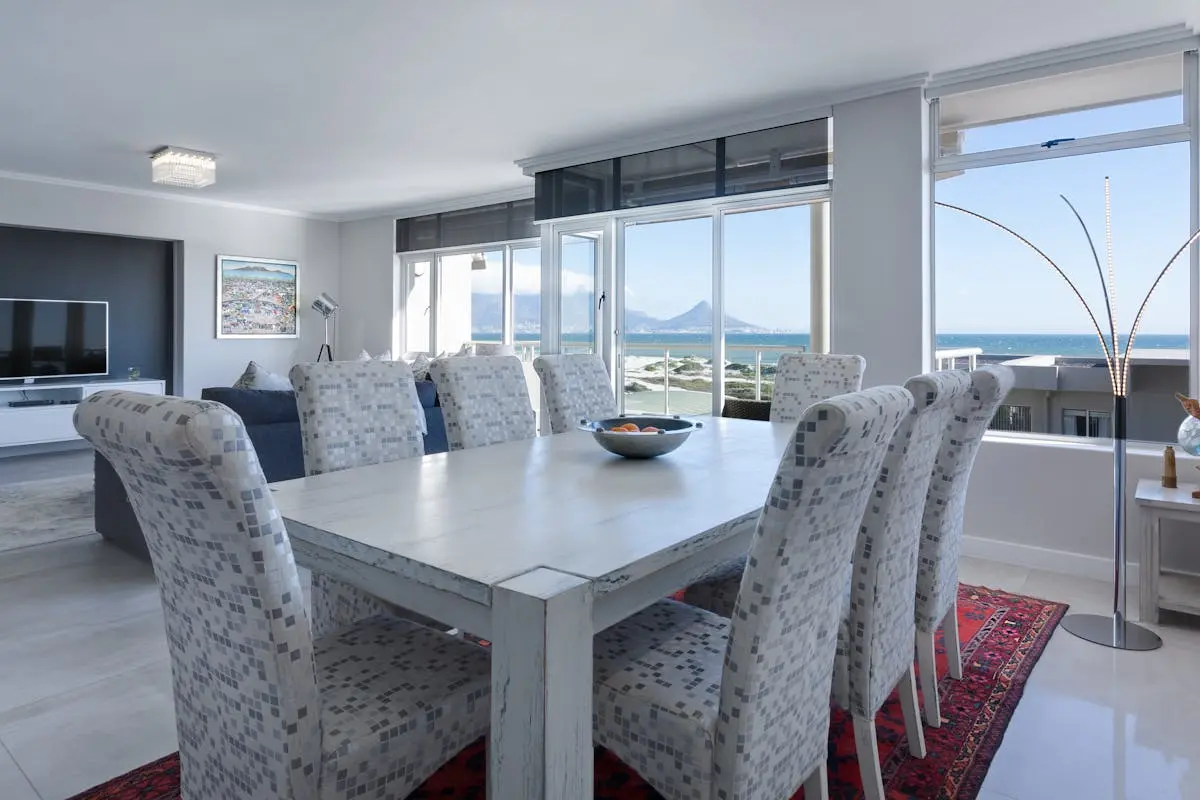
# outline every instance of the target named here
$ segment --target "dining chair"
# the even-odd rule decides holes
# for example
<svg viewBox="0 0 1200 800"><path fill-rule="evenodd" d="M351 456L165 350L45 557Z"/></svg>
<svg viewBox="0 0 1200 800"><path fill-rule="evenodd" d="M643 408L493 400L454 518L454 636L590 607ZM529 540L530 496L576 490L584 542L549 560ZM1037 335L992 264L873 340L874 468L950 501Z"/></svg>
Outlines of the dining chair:
<svg viewBox="0 0 1200 800"><path fill-rule="evenodd" d="M615 417L618 412L607 367L599 354L560 354L540 356L534 359L533 366L541 382L552 433L557 434L572 430L584 420L597 420Z"/></svg>
<svg viewBox="0 0 1200 800"><path fill-rule="evenodd" d="M804 412L782 458L757 525L732 619L672 600L662 600L595 636L594 739L639 773L654 788L670 800L776 799L791 797L802 784L807 800L828 797L826 766L831 688L840 611L850 575L851 551L874 478L896 429L914 402L904 388L887 385L817 403Z"/></svg>
<svg viewBox="0 0 1200 800"><path fill-rule="evenodd" d="M794 353L781 355L777 367L772 401L756 402L757 414L765 412L770 422L796 423L813 403L860 389L865 368L865 359L856 355ZM685 590L683 601L726 617L731 615L747 556L740 556L717 565L694 580Z"/></svg>
<svg viewBox="0 0 1200 800"><path fill-rule="evenodd" d="M294 365L289 374L294 388L300 425L306 476L314 476L329 472L423 456L426 419L418 399L412 371L404 362L372 360L307 363ZM437 628L444 627L430 620L392 605L319 571L313 571L309 581L310 617L314 635L318 637L363 618L389 612ZM301 568L302 584L308 570Z"/></svg>
<svg viewBox="0 0 1200 800"><path fill-rule="evenodd" d="M934 462L944 431L960 399L970 390L970 375L961 371L943 371L912 377L904 384L914 398L914 407L897 428L874 483L853 550L848 602L843 606L833 678L833 698L852 717L857 756L866 800L883 800L884 792L874 719L894 689L898 688L910 755L922 759L926 754L914 669L915 591L922 516Z"/></svg>
<svg viewBox="0 0 1200 800"><path fill-rule="evenodd" d="M445 420L448 448L453 451L536 437L535 418L522 365L516 356L441 357L430 364L430 373L436 385Z"/></svg>
<svg viewBox="0 0 1200 800"><path fill-rule="evenodd" d="M962 668L957 611L958 572L963 534L963 521L969 477L982 440L997 409L1013 386L1014 372L1006 366L988 366L970 372L971 390L962 397L943 435L935 462L923 513L916 593L915 621L917 630L916 641L919 673L927 725L937 728L941 725L935 637L940 625L943 629L950 678L962 680Z"/></svg>
<svg viewBox="0 0 1200 800"><path fill-rule="evenodd" d="M770 421L796 423L806 409L814 403L841 394L858 391L861 387L866 364L865 359L857 355L824 354L818 353L791 353L781 355L777 364L770 410Z"/></svg>
<svg viewBox="0 0 1200 800"><path fill-rule="evenodd" d="M85 398L73 415L77 431L108 459L121 478L146 538L162 599L172 671L179 750L181 795L189 800L333 800L404 797L467 744L487 732L490 714L489 658L485 649L394 617L372 617L323 637L314 637L304 606L290 540L241 419L220 403L105 390Z"/></svg>

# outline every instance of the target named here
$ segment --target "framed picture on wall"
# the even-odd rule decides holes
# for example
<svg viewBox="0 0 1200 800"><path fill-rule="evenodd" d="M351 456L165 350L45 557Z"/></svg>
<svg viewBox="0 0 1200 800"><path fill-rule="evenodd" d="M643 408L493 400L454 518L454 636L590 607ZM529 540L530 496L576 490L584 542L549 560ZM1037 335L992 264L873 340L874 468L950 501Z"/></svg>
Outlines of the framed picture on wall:
<svg viewBox="0 0 1200 800"><path fill-rule="evenodd" d="M217 255L216 338L294 338L298 336L297 319L297 293L298 263L293 261L235 256Z"/></svg>

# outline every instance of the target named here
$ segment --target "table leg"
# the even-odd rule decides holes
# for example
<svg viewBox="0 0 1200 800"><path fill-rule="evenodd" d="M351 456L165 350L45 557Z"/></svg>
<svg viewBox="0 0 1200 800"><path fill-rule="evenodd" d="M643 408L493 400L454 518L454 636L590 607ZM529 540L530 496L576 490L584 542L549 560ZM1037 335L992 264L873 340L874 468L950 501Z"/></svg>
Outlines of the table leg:
<svg viewBox="0 0 1200 800"><path fill-rule="evenodd" d="M592 593L590 583L580 577L539 568L493 588L491 732L488 744L489 758L488 797L528 800L578 800L593 796L592 693Z"/></svg>

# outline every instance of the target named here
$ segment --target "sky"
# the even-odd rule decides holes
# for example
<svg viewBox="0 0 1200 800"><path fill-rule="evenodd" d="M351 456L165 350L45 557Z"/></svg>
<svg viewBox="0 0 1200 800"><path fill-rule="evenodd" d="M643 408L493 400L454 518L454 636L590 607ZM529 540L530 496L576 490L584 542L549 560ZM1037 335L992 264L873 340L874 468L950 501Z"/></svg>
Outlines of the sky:
<svg viewBox="0 0 1200 800"><path fill-rule="evenodd" d="M1060 194L1071 200L1087 223L1104 264L1104 179L1111 180L1113 249L1116 271L1118 329L1125 333L1154 276L1189 235L1188 144L1180 143L974 169L936 182L936 199L983 213L1016 230L1044 250L1073 279L1100 316L1105 298L1085 236ZM1065 283L1038 256L1004 232L952 210L938 208L935 220L935 307L938 333L1088 333L1088 319ZM727 314L767 330L809 331L809 207L797 206L727 216L724 234ZM712 302L712 232L709 218L631 225L626 231L626 306L664 320L684 312L702 300ZM1171 97L967 130L962 151L970 153L1064 138L1120 132L1182 122L1182 99ZM1187 334L1189 313L1188 262L1186 254L1174 265L1148 305L1141 329L1143 333ZM591 291L591 241L578 240L563 247L564 293ZM535 249L517 254L515 282L518 292L538 292L540 271ZM498 266L475 276L475 291L500 291ZM499 253L489 254L489 264L499 264Z"/></svg>

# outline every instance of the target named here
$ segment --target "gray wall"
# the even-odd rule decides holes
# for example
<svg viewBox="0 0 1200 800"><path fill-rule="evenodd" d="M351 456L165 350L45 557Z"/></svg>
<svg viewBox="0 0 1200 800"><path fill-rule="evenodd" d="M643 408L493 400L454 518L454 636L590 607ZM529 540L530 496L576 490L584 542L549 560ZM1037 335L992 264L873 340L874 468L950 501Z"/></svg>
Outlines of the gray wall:
<svg viewBox="0 0 1200 800"><path fill-rule="evenodd" d="M295 361L315 359L324 332L320 316L308 308L314 295L324 291L337 298L340 294L338 223L278 213L73 186L0 178L0 224L113 234L182 241L183 262L182 357L182 385L175 388L176 393L195 398L205 386L230 385L252 359L271 370L285 373ZM299 261L299 339L255 340L228 340L215 338L215 257L219 254L280 258Z"/></svg>
<svg viewBox="0 0 1200 800"><path fill-rule="evenodd" d="M166 379L169 392L172 388L174 321L173 243L146 239L0 226L0 297L66 300L104 300L109 303L108 332L108 367L110 377L126 377L130 367L139 367L142 377Z"/></svg>

